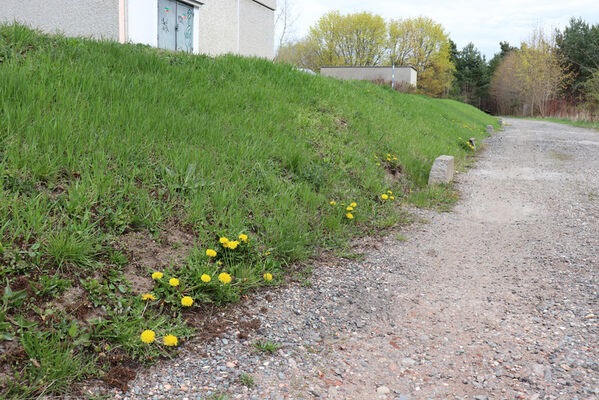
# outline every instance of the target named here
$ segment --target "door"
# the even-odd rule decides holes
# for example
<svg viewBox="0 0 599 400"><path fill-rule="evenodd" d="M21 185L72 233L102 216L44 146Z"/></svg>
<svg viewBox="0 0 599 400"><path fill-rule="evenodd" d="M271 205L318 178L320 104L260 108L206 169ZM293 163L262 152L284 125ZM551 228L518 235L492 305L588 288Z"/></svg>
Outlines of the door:
<svg viewBox="0 0 599 400"><path fill-rule="evenodd" d="M177 2L177 16L176 39L176 50L178 51L193 52L193 27L194 11L193 7L179 2Z"/></svg>
<svg viewBox="0 0 599 400"><path fill-rule="evenodd" d="M176 50L176 29L177 19L176 0L158 0L158 47L163 49L172 50L172 51Z"/></svg>
<svg viewBox="0 0 599 400"><path fill-rule="evenodd" d="M193 52L193 27L194 11L193 7L175 0L158 0L158 47L166 50L177 51Z"/></svg>

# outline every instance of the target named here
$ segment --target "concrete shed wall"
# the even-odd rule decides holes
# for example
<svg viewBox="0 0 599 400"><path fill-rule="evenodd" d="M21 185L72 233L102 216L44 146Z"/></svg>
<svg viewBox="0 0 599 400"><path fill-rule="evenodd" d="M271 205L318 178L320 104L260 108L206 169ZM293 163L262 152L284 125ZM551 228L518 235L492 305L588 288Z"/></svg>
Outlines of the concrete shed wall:
<svg viewBox="0 0 599 400"><path fill-rule="evenodd" d="M393 69L392 67L321 67L320 74L326 76L349 80L364 80L369 81L382 80L389 83L392 81ZM411 67L395 67L395 82L405 82L410 84L416 86L417 82L417 72Z"/></svg>
<svg viewBox="0 0 599 400"><path fill-rule="evenodd" d="M274 14L273 10L258 2L251 0L240 0L240 42L239 53L242 55L263 57L271 59L274 58Z"/></svg>
<svg viewBox="0 0 599 400"><path fill-rule="evenodd" d="M49 33L61 32L68 36L92 37L99 39L119 40L119 0L0 0L0 22L10 23L17 21Z"/></svg>
<svg viewBox="0 0 599 400"><path fill-rule="evenodd" d="M196 20L199 25L199 46L200 52L210 55L216 55L226 53L237 53L239 48L238 22L239 15L237 6L239 0L205 0L203 5L199 8Z"/></svg>

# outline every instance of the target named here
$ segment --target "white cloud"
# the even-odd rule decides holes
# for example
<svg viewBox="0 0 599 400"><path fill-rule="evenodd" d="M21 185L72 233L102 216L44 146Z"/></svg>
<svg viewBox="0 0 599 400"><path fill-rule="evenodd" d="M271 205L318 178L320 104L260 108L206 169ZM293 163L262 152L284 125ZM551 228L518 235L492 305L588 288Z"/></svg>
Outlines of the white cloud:
<svg viewBox="0 0 599 400"><path fill-rule="evenodd" d="M339 10L343 13L366 11L381 15L387 19L426 16L443 25L460 49L469 42L473 42L480 51L488 57L499 51L499 41L507 41L513 45L519 45L521 41L526 40L534 27L538 25L548 28L564 28L572 17L581 17L590 24L599 24L599 1L595 0L536 0L532 1L520 0L489 1L459 0L452 1L428 0L421 0L414 2L391 0L345 0L295 0L295 8L298 15L295 30L296 37L301 37L307 34L309 27L328 11Z"/></svg>

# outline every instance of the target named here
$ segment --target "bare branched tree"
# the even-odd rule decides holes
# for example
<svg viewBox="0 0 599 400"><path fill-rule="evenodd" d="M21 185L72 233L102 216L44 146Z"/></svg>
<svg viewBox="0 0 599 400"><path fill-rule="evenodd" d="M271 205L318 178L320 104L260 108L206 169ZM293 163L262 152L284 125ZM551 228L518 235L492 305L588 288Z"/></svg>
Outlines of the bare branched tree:
<svg viewBox="0 0 599 400"><path fill-rule="evenodd" d="M299 17L299 16L295 10L295 5L293 0L278 0L277 2L278 8L275 17L275 30L278 35L278 43L277 49L285 45L293 34L294 27Z"/></svg>

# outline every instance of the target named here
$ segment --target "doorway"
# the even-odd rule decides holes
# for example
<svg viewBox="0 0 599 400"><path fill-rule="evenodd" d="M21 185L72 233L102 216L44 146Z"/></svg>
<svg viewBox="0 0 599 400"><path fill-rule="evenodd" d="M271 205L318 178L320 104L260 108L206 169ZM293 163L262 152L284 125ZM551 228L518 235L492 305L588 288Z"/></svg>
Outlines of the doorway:
<svg viewBox="0 0 599 400"><path fill-rule="evenodd" d="M173 0L158 0L158 47L167 50L176 51L193 52L193 39L194 33L193 29L194 23L194 7L179 1Z"/></svg>

